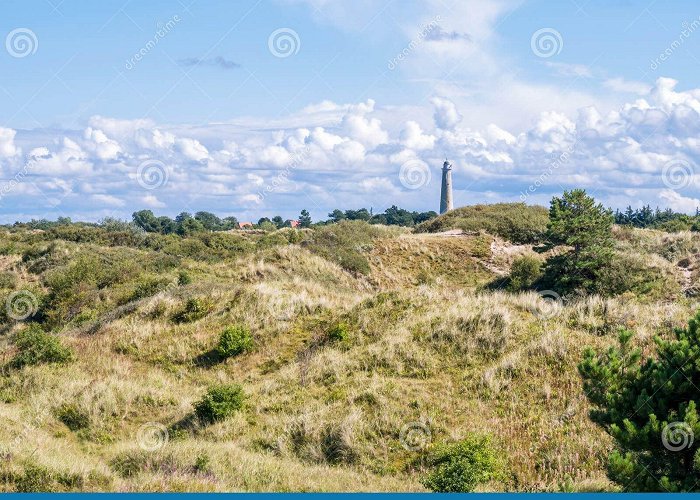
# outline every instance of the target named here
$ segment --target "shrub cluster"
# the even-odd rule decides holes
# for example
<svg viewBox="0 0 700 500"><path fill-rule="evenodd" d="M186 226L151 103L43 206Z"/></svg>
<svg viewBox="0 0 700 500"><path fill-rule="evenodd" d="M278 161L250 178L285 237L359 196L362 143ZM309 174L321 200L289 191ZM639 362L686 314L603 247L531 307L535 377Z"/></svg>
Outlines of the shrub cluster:
<svg viewBox="0 0 700 500"><path fill-rule="evenodd" d="M73 354L71 349L63 345L58 337L49 333L44 332L40 326L33 324L18 333L14 343L18 351L12 362L13 366L19 368L28 365L35 365L45 363L63 363L73 360Z"/></svg>
<svg viewBox="0 0 700 500"><path fill-rule="evenodd" d="M206 423L212 423L226 419L242 408L244 403L245 395L241 386L237 384L229 384L227 385L219 385L209 388L206 394L194 405L195 413L201 422Z"/></svg>
<svg viewBox="0 0 700 500"><path fill-rule="evenodd" d="M226 328L221 334L216 349L217 353L224 358L235 356L252 349L253 345L253 339L249 329L242 325L236 325Z"/></svg>

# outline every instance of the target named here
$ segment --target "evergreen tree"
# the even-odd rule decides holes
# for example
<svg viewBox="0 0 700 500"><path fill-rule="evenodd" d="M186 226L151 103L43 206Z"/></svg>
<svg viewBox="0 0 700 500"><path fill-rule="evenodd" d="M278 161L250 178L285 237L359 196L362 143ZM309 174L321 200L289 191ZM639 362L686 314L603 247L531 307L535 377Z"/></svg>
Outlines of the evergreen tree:
<svg viewBox="0 0 700 500"><path fill-rule="evenodd" d="M147 232L160 232L160 223L151 210L142 210L133 213L132 218L135 225Z"/></svg>
<svg viewBox="0 0 700 500"><path fill-rule="evenodd" d="M300 225L303 228L307 228L311 226L312 220L309 213L305 208L301 212L299 219Z"/></svg>
<svg viewBox="0 0 700 500"><path fill-rule="evenodd" d="M561 293L577 290L590 292L603 291L596 288L596 282L602 271L611 263L613 246L612 231L612 212L599 204L595 205L595 200L586 194L585 190L576 189L563 194L561 198L554 197L551 202L546 236L549 248L560 245L571 247L571 251L551 257L547 261L545 270L546 280Z"/></svg>
<svg viewBox="0 0 700 500"><path fill-rule="evenodd" d="M272 218L271 221L278 229L284 227L285 222L283 218L281 216L277 215Z"/></svg>
<svg viewBox="0 0 700 500"><path fill-rule="evenodd" d="M640 350L631 346L632 332L623 329L619 336L619 346L600 352L587 348L579 368L587 395L594 407L590 417L607 430L616 441L617 449L609 456L608 473L612 480L632 491L700 491L700 443L695 443L695 438L700 438L700 421L697 411L697 404L700 398L700 312L688 324L687 328L675 330L675 338L668 340L656 337L657 352L654 357L642 360Z"/></svg>

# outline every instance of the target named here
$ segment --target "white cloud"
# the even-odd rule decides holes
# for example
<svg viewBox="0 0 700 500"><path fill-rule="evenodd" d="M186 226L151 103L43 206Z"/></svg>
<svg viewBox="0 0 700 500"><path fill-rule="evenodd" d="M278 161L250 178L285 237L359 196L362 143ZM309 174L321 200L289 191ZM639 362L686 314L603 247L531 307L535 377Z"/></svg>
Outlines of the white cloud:
<svg viewBox="0 0 700 500"><path fill-rule="evenodd" d="M408 148L416 150L421 150L432 149L436 140L435 136L423 133L423 131L418 123L414 121L408 121L401 133L401 143Z"/></svg>
<svg viewBox="0 0 700 500"><path fill-rule="evenodd" d="M434 109L434 114L433 116L437 127L443 129L448 130L452 129L461 121L462 117L458 111L455 103L448 99L437 97L431 99Z"/></svg>
<svg viewBox="0 0 700 500"><path fill-rule="evenodd" d="M19 154L20 150L15 146L14 139L16 135L16 131L11 129L7 128L0 127L0 157L11 157Z"/></svg>
<svg viewBox="0 0 700 500"><path fill-rule="evenodd" d="M697 208L700 208L700 199L696 198L686 197L675 191L666 188L659 193L659 198L665 206L669 207L678 212L690 213L694 213Z"/></svg>
<svg viewBox="0 0 700 500"><path fill-rule="evenodd" d="M93 214L96 219L108 210L128 218L132 211L142 208L158 209L170 214L203 209L255 220L263 215L293 216L302 208L309 208L318 218L334 208L374 207L376 211L394 204L417 210L436 209L440 183L435 181L410 193L399 183L400 166L413 158L431 167L433 180L439 179L439 169L446 154L453 163L457 203L469 203L498 199L516 201L525 198L528 203L547 203L552 195L573 187L584 187L603 202L618 206L662 203L678 210L693 212L700 194L700 184L683 185L676 191L669 190L662 175L669 162L681 160L700 173L700 114L695 110L700 102L700 89L678 90L675 81L662 79L648 92L610 112L589 105L572 114L556 110L540 113L525 131L510 130L495 120L483 127L471 127L458 120L462 112L456 102L438 95L422 107L406 110L378 105L372 101L343 105L333 121L322 127L314 125L316 118L301 111L288 119L299 126L263 129L238 123L232 128L220 124L174 127L151 124L151 129L102 117L84 130L65 130L48 136L46 131L3 132L2 174L7 178L26 168L32 180L21 183L1 200L3 213L35 213ZM150 191L138 182L139 167L150 161L164 180ZM431 126L430 113L436 113L436 124ZM112 133L95 126L107 124ZM15 153L28 150L26 157ZM328 102L323 108L336 108Z"/></svg>

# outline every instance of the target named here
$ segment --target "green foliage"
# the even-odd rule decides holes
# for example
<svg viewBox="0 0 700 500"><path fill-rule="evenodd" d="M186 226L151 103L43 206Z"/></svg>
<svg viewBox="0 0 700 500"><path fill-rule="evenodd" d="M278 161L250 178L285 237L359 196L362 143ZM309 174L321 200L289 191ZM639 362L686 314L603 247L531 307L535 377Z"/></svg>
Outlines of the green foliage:
<svg viewBox="0 0 700 500"><path fill-rule="evenodd" d="M350 329L347 323L341 322L331 328L328 332L328 338L330 341L341 342L345 342L349 339L350 333Z"/></svg>
<svg viewBox="0 0 700 500"><path fill-rule="evenodd" d="M427 232L432 233L445 231L453 229L461 229L468 232L484 231L490 234L498 236L517 244L528 244L541 242L546 229L548 220L547 211L544 207L536 206L529 206L522 203L500 203L487 205L477 205L458 208L416 226L416 232Z"/></svg>
<svg viewBox="0 0 700 500"><path fill-rule="evenodd" d="M11 363L14 367L20 368L27 365L35 365L45 363L64 363L73 360L73 354L71 349L63 345L58 337L49 333L44 332L40 326L33 324L18 333L15 339L15 345L18 351Z"/></svg>
<svg viewBox="0 0 700 500"><path fill-rule="evenodd" d="M572 248L568 251L551 257L546 261L545 280L552 288L562 293L578 290L590 292L609 293L609 291L601 288L599 280L602 270L609 266L612 260L613 252L612 226L613 220L611 212L598 203L583 190L577 189L552 199L546 235L548 248L560 245Z"/></svg>
<svg viewBox="0 0 700 500"><path fill-rule="evenodd" d="M65 403L54 410L56 418L66 425L71 431L78 431L90 427L90 419L89 415L78 407L77 405L69 403Z"/></svg>
<svg viewBox="0 0 700 500"><path fill-rule="evenodd" d="M205 452L197 455L193 468L194 471L199 474L211 474L211 460L209 455Z"/></svg>
<svg viewBox="0 0 700 500"><path fill-rule="evenodd" d="M700 398L700 391L696 383L700 378L700 312L688 322L687 329L675 329L675 337L668 340L656 336L656 355L642 360L641 350L632 346L633 332L623 329L619 335L619 345L599 352L586 348L579 370L583 378L585 391L594 408L591 413L592 419L605 428L615 440L618 448L609 456L608 473L612 480L632 491L697 491L700 487L700 446L693 440L700 435L700 423L696 406Z"/></svg>
<svg viewBox="0 0 700 500"><path fill-rule="evenodd" d="M359 274L368 274L370 270L369 262L363 253L370 249L373 241L384 234L381 228L359 221L343 221L337 224L316 227L303 243L309 250L338 264L348 271Z"/></svg>
<svg viewBox="0 0 700 500"><path fill-rule="evenodd" d="M252 349L253 345L253 338L248 328L242 325L236 325L226 328L221 334L216 349L218 354L224 358L235 356Z"/></svg>
<svg viewBox="0 0 700 500"><path fill-rule="evenodd" d="M648 300L673 299L679 297L682 291L679 284L672 273L665 272L664 269L651 265L642 256L631 254L616 252L607 266L598 272L596 288L605 294L614 295L630 292L639 297L643 297Z"/></svg>
<svg viewBox="0 0 700 500"><path fill-rule="evenodd" d="M26 464L22 473L15 480L15 488L18 493L32 493L53 492L80 489L83 485L83 478L79 474L56 471L44 466L31 462Z"/></svg>
<svg viewBox="0 0 700 500"><path fill-rule="evenodd" d="M227 418L242 409L245 397L242 387L237 384L231 384L227 385L219 385L209 388L207 392L200 401L196 402L194 406L197 417L204 423L212 423L223 420Z"/></svg>
<svg viewBox="0 0 700 500"><path fill-rule="evenodd" d="M501 478L504 467L504 461L492 444L488 436L472 435L464 440L454 443L439 445L428 458L428 464L431 470L421 481L424 486L435 492L455 493L460 492L471 492L479 485Z"/></svg>
<svg viewBox="0 0 700 500"><path fill-rule="evenodd" d="M184 323L196 321L204 317L212 310L213 306L209 300L205 298L191 297L193 298L188 299L184 306L173 316L173 320L178 323Z"/></svg>
<svg viewBox="0 0 700 500"><path fill-rule="evenodd" d="M192 278L186 270L180 270L178 273L178 285L183 286L190 284L192 282Z"/></svg>
<svg viewBox="0 0 700 500"><path fill-rule="evenodd" d="M530 256L523 256L515 259L511 267L511 272L509 278L509 288L514 291L524 290L531 288L536 281L541 277L542 271L541 272L542 263L540 259Z"/></svg>
<svg viewBox="0 0 700 500"><path fill-rule="evenodd" d="M303 209L300 214L299 220L300 226L300 227L304 228L308 228L311 226L312 220L309 213L306 209Z"/></svg>

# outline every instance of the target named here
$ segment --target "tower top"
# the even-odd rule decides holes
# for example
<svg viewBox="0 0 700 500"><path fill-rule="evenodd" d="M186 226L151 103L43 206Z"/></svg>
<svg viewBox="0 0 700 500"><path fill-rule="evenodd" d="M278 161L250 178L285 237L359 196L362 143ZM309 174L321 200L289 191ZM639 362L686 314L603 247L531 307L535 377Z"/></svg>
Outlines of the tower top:
<svg viewBox="0 0 700 500"><path fill-rule="evenodd" d="M451 163L446 158L443 164L443 170L450 170L452 167Z"/></svg>

